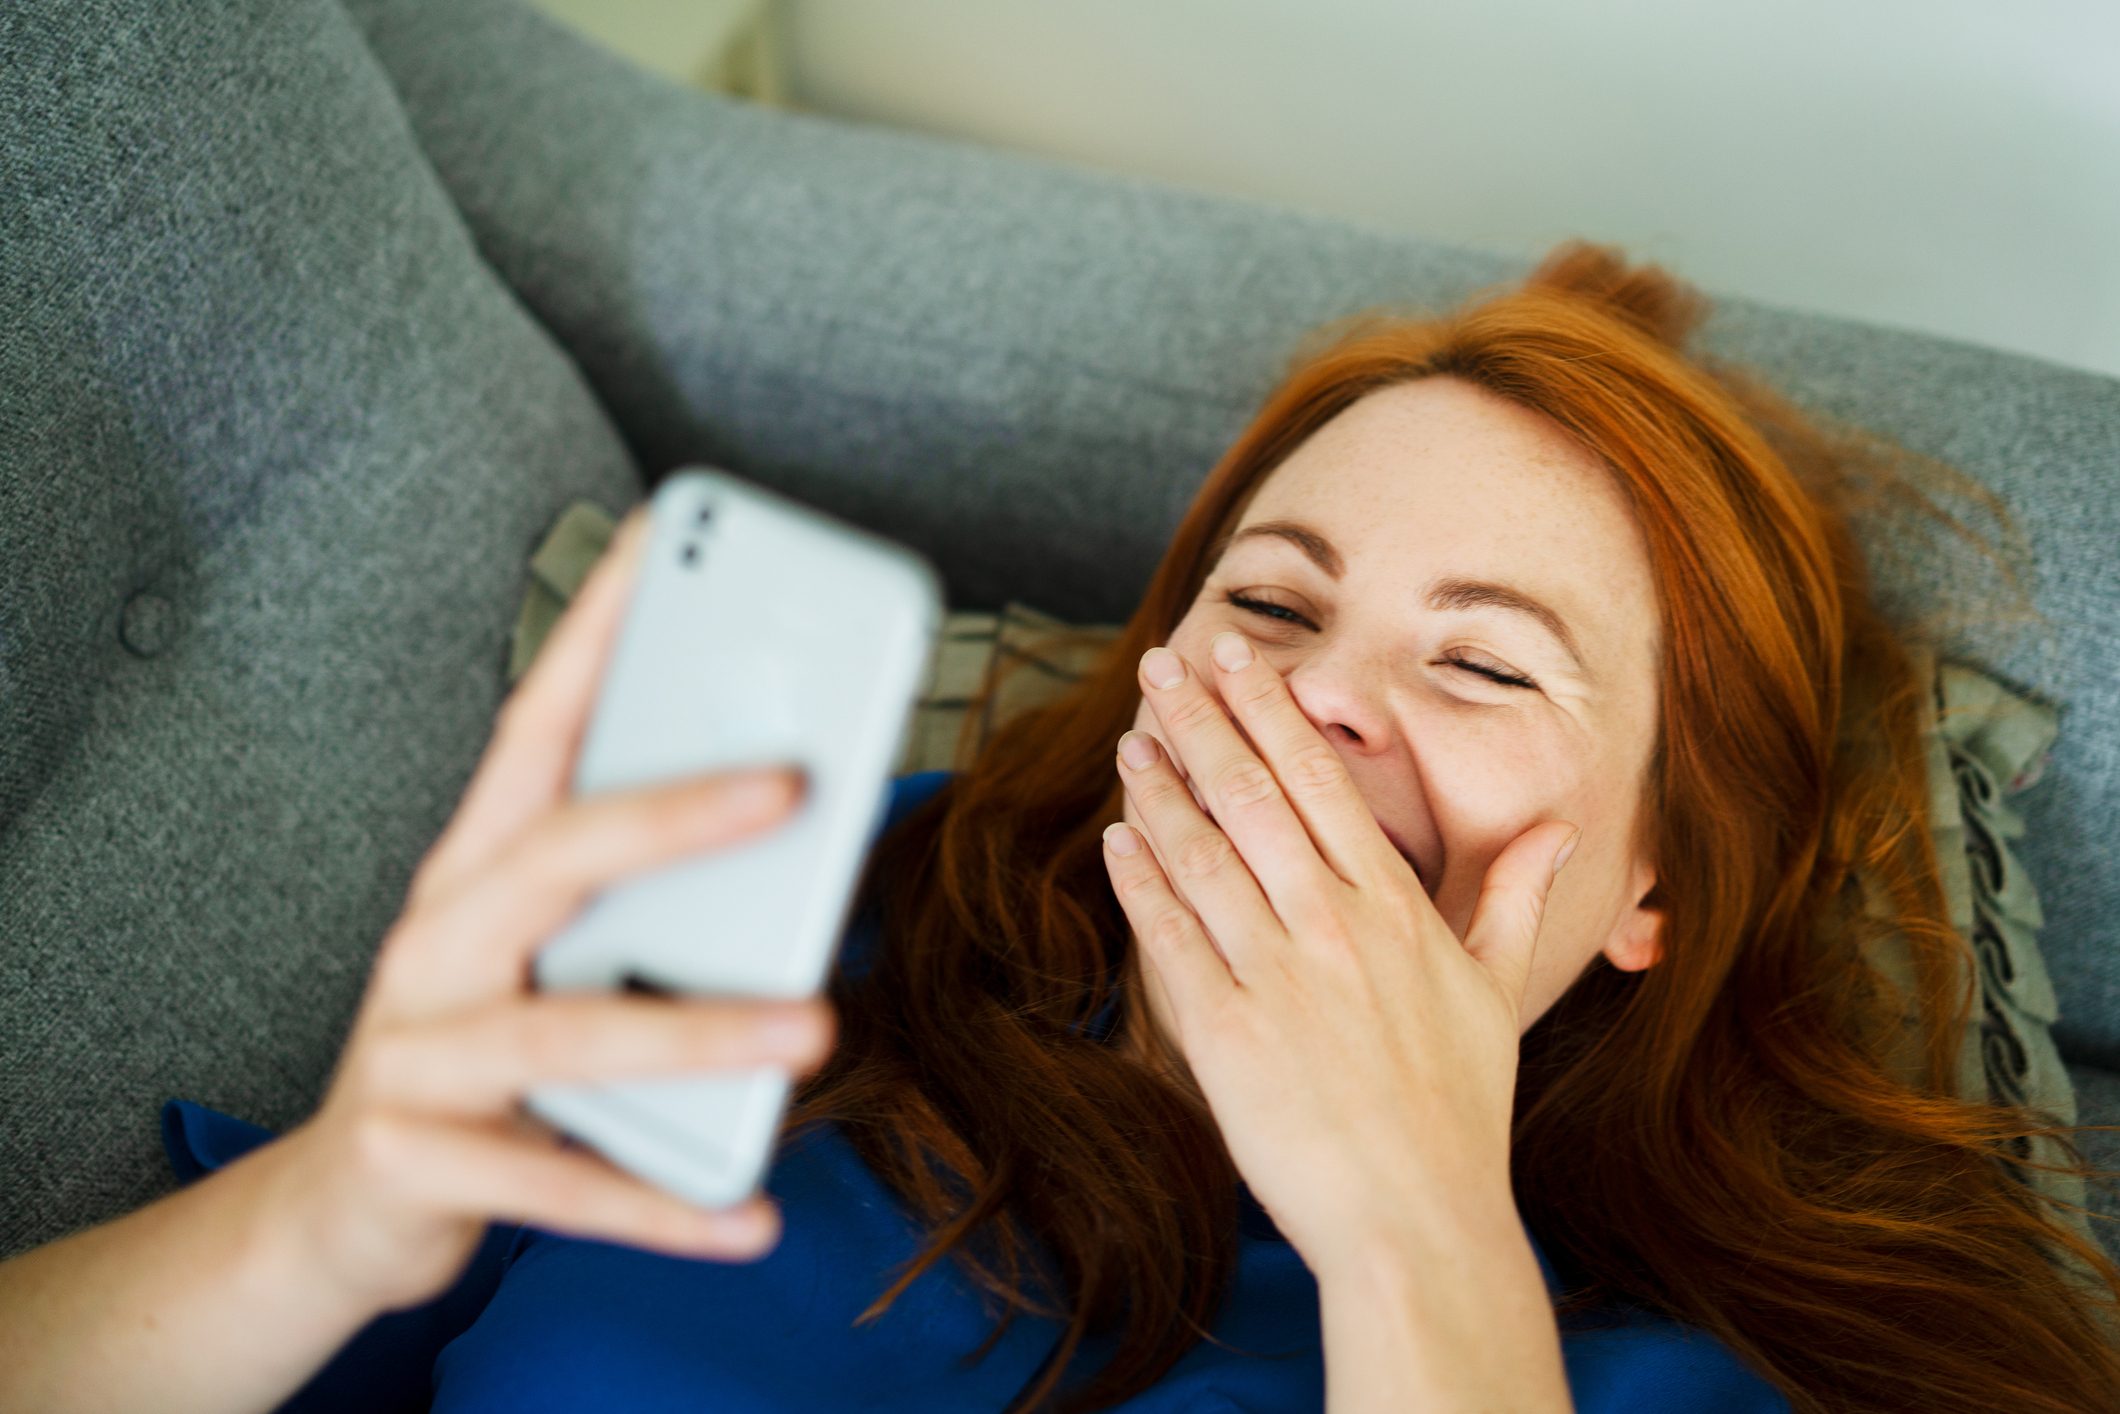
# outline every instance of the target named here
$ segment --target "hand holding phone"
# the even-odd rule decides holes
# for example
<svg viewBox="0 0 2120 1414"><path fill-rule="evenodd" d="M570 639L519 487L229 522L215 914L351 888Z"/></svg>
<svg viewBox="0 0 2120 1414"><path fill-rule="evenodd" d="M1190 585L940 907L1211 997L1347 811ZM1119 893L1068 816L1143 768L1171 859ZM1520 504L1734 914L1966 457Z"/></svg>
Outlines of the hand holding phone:
<svg viewBox="0 0 2120 1414"><path fill-rule="evenodd" d="M302 1244L298 1267L383 1311L432 1298L457 1279L490 1221L514 1222L691 1256L755 1259L778 1239L778 1209L763 1196L709 1213L588 1152L563 1148L555 1131L521 1114L520 1099L536 1085L770 1064L808 1073L828 1056L835 1024L826 1002L537 995L526 985L532 953L596 891L686 857L729 848L784 826L799 807L800 781L791 770L719 770L580 800L571 790L579 742L641 560L646 508L629 515L500 715L484 756L450 823L417 867L403 912L385 938L324 1102L307 1121L245 1161L277 1168L258 1218L261 1240ZM760 1023L792 1014L795 1032L772 1035Z"/></svg>
<svg viewBox="0 0 2120 1414"><path fill-rule="evenodd" d="M935 647L942 616L941 580L914 551L722 471L695 467L670 474L653 497L639 580L601 683L571 785L583 799L711 769L794 762L804 773L805 799L790 822L728 850L685 859L602 892L536 955L539 988L601 995L624 989L675 996L794 1000L815 996L826 982ZM793 1081L787 1066L763 1065L720 1073L540 1087L526 1098L529 1109L637 1174L708 1207L732 1204L759 1188L773 1153Z"/></svg>

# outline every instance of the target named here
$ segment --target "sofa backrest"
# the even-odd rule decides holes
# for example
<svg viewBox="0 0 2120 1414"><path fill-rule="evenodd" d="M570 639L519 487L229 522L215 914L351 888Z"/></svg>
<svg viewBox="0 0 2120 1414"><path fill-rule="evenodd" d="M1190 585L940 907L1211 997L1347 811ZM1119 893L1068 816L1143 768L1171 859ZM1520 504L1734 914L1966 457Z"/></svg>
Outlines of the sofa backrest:
<svg viewBox="0 0 2120 1414"><path fill-rule="evenodd" d="M1321 322L1376 304L1435 309L1525 273L1531 264L915 133L766 110L688 89L629 66L513 0L347 0L397 84L414 130L490 261L567 346L653 477L686 460L724 465L906 540L938 560L957 606L996 609L1012 597L1085 623L1127 618L1198 481L1247 422L1300 336ZM2120 1067L2120 624L2120 380L1977 346L1725 297L1695 339L1698 351L1749 365L1809 409L1840 416L1971 473L2002 497L2028 537L2050 636L2009 622L1983 623L1996 583L1972 548L1943 538L1916 556L1886 555L1885 600L1909 617L1948 610L1961 621L1944 650L2062 708L2062 729L2048 777L2021 799L2030 832L2019 847L2046 904L2042 941L2062 991L2058 1038L2070 1058Z"/></svg>

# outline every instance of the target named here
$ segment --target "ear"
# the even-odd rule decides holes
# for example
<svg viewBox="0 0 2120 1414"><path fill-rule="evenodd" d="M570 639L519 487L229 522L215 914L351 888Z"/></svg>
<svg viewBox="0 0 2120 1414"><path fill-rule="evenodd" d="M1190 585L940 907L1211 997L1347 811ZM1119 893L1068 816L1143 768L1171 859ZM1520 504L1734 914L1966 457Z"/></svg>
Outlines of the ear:
<svg viewBox="0 0 2120 1414"><path fill-rule="evenodd" d="M1637 901L1624 912L1602 951L1612 966L1620 971L1641 971L1657 963L1662 958L1665 915L1654 869L1645 862L1637 862L1630 873L1629 892Z"/></svg>

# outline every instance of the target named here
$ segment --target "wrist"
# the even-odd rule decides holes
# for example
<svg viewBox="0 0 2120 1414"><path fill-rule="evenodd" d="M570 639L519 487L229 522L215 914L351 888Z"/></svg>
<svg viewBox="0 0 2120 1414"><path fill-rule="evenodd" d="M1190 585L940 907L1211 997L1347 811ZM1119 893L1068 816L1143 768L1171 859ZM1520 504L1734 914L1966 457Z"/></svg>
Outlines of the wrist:
<svg viewBox="0 0 2120 1414"><path fill-rule="evenodd" d="M1566 1411L1572 1407L1551 1296L1528 1234L1512 1204L1505 1215L1490 1209L1455 1222L1378 1227L1337 1266L1319 1274L1320 1304L1332 1413L1420 1407Z"/></svg>
<svg viewBox="0 0 2120 1414"><path fill-rule="evenodd" d="M305 1124L232 1162L223 1173L246 1184L249 1215L239 1242L238 1262L242 1278L257 1290L294 1297L318 1331L355 1330L392 1305L391 1293L368 1289L345 1270L330 1228L328 1180L310 1162L311 1132Z"/></svg>
<svg viewBox="0 0 2120 1414"><path fill-rule="evenodd" d="M1311 1239L1301 1255L1321 1284L1360 1286L1396 1281L1406 1269L1487 1270L1497 1263L1520 1270L1524 1262L1543 1287L1543 1277L1505 1174L1498 1184L1466 1182L1455 1187L1455 1196L1426 1205L1403 1193L1346 1206L1324 1237Z"/></svg>
<svg viewBox="0 0 2120 1414"><path fill-rule="evenodd" d="M416 1286L418 1274L386 1257L386 1243L364 1228L358 1194L348 1191L346 1163L327 1151L332 1136L318 1128L312 1118L237 1161L237 1165L256 1163L254 1202L258 1216L251 1226L250 1264L264 1282L298 1279L318 1318L330 1324L351 1320L356 1327L383 1313L410 1304L423 1293Z"/></svg>

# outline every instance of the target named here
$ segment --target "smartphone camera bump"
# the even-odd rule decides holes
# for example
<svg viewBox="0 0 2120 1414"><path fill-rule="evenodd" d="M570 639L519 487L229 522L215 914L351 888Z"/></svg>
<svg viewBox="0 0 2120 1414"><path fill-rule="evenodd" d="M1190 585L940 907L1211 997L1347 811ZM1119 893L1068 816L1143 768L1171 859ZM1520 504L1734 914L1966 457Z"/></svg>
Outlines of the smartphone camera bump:
<svg viewBox="0 0 2120 1414"><path fill-rule="evenodd" d="M629 972L620 979L619 991L649 996L666 997L674 995L670 988L651 981L637 972Z"/></svg>
<svg viewBox="0 0 2120 1414"><path fill-rule="evenodd" d="M703 530L711 523L714 507L709 503L703 503L697 508L695 520L696 526ZM682 558L687 567L694 567L698 561L699 547L697 543L688 541L685 545Z"/></svg>

